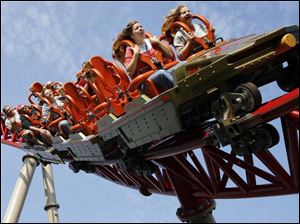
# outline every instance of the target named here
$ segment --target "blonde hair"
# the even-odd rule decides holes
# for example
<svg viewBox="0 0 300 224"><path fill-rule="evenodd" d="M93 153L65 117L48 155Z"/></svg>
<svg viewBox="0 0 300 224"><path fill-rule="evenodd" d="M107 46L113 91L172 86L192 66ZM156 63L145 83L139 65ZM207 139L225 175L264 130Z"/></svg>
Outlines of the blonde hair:
<svg viewBox="0 0 300 224"><path fill-rule="evenodd" d="M181 14L180 12L182 8L187 7L185 4L181 4L179 5L175 8L170 10L168 15L164 17L164 20L161 31L163 32L161 33L164 33L169 30L170 26L172 23L177 21Z"/></svg>

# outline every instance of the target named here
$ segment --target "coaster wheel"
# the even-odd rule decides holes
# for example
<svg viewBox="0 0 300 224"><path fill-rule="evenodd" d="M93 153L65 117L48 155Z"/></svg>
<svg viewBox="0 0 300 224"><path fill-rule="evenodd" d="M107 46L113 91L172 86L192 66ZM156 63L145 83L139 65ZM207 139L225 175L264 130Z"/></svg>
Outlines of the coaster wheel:
<svg viewBox="0 0 300 224"><path fill-rule="evenodd" d="M243 104L245 104L240 108L244 111L247 112L251 112L258 108L261 105L262 101L262 97L260 92L256 85L250 82L248 82L246 83L240 84L235 90L235 92L240 93L242 93L244 96L244 100Z"/></svg>

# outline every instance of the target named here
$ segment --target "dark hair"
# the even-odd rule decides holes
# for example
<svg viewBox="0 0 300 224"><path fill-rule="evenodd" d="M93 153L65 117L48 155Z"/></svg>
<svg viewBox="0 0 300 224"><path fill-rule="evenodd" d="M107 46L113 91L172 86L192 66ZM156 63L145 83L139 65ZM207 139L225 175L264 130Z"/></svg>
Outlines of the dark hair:
<svg viewBox="0 0 300 224"><path fill-rule="evenodd" d="M3 112L6 116L7 114L7 108L11 106L7 105L5 105L2 109Z"/></svg>
<svg viewBox="0 0 300 224"><path fill-rule="evenodd" d="M133 32L133 27L136 23L140 23L137 21L130 21L125 28L124 27L121 33L120 32L117 38L117 41L126 40L124 39L129 40L130 40L134 42L132 38L131 39L132 30Z"/></svg>
<svg viewBox="0 0 300 224"><path fill-rule="evenodd" d="M113 57L120 61L122 61L122 58L121 54L124 54L125 50L125 46L120 46L115 49L114 49L116 45L118 45L119 42L123 40L129 40L133 42L134 44L134 41L131 36L133 29L133 27L136 23L140 23L138 21L134 20L135 21L130 21L125 28L122 29L121 34L120 32L117 36L117 38L113 43ZM122 63L124 62L120 62ZM121 53L122 52L124 53Z"/></svg>
<svg viewBox="0 0 300 224"><path fill-rule="evenodd" d="M85 80L86 79L91 79L91 78L96 76L95 72L92 70L88 70L88 71L84 73Z"/></svg>

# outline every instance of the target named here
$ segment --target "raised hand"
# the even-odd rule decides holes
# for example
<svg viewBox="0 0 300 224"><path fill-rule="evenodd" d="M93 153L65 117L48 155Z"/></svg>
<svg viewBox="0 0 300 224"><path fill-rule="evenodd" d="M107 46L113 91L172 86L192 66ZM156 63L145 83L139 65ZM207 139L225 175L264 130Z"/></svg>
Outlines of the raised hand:
<svg viewBox="0 0 300 224"><path fill-rule="evenodd" d="M195 36L194 32L189 32L188 35L188 39L189 41L195 38Z"/></svg>
<svg viewBox="0 0 300 224"><path fill-rule="evenodd" d="M135 45L134 49L133 47L133 51L134 55L138 55L140 52L140 47L138 45Z"/></svg>
<svg viewBox="0 0 300 224"><path fill-rule="evenodd" d="M151 44L160 43L160 40L155 36L151 37L150 36L149 40Z"/></svg>
<svg viewBox="0 0 300 224"><path fill-rule="evenodd" d="M210 24L209 31L214 32L215 30L215 28L213 24Z"/></svg>

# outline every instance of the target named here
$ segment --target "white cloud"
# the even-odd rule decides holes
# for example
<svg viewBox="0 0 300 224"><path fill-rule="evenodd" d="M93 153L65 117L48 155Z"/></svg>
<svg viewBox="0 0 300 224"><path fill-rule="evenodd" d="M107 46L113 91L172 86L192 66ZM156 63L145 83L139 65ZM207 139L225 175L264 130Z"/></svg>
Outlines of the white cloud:
<svg viewBox="0 0 300 224"><path fill-rule="evenodd" d="M71 41L69 41L69 36L75 35L75 29L64 30L63 27L73 27L73 18L75 14L73 7L68 7L69 9L65 14L64 26L62 26L56 11L58 6L55 4L48 4L46 8L34 3L29 4L22 6L17 5L15 10L12 6L12 8L6 9L8 11L4 16L4 33L2 37L4 41L9 43L7 44L2 44L3 49L5 54L10 57L15 57L29 61L36 57L40 62L40 63L50 65L57 68L57 75L70 74L73 69L75 72L75 56L72 55L73 46ZM19 17L15 18L15 12L19 10L19 7L24 7L24 10ZM28 55L33 55L30 57L23 57Z"/></svg>
<svg viewBox="0 0 300 224"><path fill-rule="evenodd" d="M110 12L114 7L106 2L97 2L94 8L89 8L89 3L65 2L29 3L27 2L5 8L5 12L1 16L4 20L1 46L6 56L30 63L33 60L37 63L57 69L53 78L65 77L60 81L69 81L75 79L75 73L80 67L83 61L87 61L89 57L99 54L112 61L111 54L111 48L112 40L117 34L126 24L128 16L134 14L134 10L131 2L123 2L118 9L118 17L112 19ZM82 23L80 17L85 17L86 24ZM62 6L65 11L60 11ZM118 3L113 3L116 7ZM108 6L112 8L109 11Z"/></svg>

